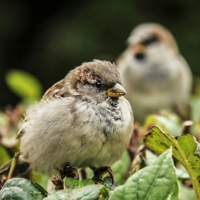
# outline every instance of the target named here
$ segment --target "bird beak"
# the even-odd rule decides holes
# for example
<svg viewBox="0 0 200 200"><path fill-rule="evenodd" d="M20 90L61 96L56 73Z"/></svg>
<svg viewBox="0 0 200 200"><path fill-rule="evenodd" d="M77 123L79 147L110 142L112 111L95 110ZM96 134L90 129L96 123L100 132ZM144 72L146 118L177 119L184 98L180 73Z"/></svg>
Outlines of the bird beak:
<svg viewBox="0 0 200 200"><path fill-rule="evenodd" d="M138 43L133 46L133 51L134 49L135 54L144 54L145 52L145 47L142 43Z"/></svg>
<svg viewBox="0 0 200 200"><path fill-rule="evenodd" d="M119 97L127 94L126 90L119 84L117 82L114 87L111 88L106 91L103 92L106 93L107 93L109 97Z"/></svg>

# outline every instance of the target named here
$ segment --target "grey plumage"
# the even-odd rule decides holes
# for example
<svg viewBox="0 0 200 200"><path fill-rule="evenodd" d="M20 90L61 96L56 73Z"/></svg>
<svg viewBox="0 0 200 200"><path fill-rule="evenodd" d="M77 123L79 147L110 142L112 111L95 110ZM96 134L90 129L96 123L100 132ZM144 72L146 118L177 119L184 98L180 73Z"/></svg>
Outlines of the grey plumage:
<svg viewBox="0 0 200 200"><path fill-rule="evenodd" d="M105 91L117 84L121 84L120 74L114 64L104 61L95 60L94 62L84 63L70 72L65 78L52 86L45 94L40 102L27 111L25 120L21 127L19 135L20 140L20 151L21 159L30 163L34 170L39 171L50 171L56 168L63 168L67 163L73 167L93 167L110 166L119 159L129 142L133 129L133 117L130 105L126 99L122 96L117 98L109 97ZM98 89L96 85L97 81L101 81L101 87Z"/></svg>
<svg viewBox="0 0 200 200"><path fill-rule="evenodd" d="M175 104L182 106L184 106L188 103L192 84L192 75L189 66L179 52L175 40L168 30L160 25L152 23L146 23L135 28L128 39L128 47L118 59L116 63L119 70L122 76L123 84L128 93L126 97L129 101L132 107L135 116L135 120L143 123L147 115L157 112L160 109L170 109Z"/></svg>

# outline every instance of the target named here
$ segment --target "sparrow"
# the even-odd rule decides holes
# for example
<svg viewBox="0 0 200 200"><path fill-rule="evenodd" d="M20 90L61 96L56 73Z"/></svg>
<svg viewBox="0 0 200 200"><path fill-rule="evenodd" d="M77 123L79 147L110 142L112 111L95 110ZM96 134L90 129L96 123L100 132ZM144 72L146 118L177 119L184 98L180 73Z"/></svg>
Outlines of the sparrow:
<svg viewBox="0 0 200 200"><path fill-rule="evenodd" d="M126 92L122 85L120 74L115 65L107 61L94 60L93 62L86 62L68 73L66 77L52 86L51 88L47 90L40 102L35 105L28 110L17 137L20 139L20 152L19 160L30 164L33 170L40 172L50 172L54 169L61 169L66 165L71 167L82 168L90 167L94 169L104 168L109 169L114 162L121 158L122 154L126 149L132 135L133 129L133 115L131 107L129 103L123 96ZM3 174L3 166L0 171Z"/></svg>
<svg viewBox="0 0 200 200"><path fill-rule="evenodd" d="M188 102L192 85L192 75L189 67L186 61L180 54L175 40L169 31L161 25L154 23L145 23L138 26L132 31L128 40L128 47L119 57L116 62L116 64L122 76L122 80L124 87L128 93L126 97L129 101L132 107L134 114L135 120L143 124L147 115L157 112L161 109L171 109L174 105L178 105L183 108Z"/></svg>

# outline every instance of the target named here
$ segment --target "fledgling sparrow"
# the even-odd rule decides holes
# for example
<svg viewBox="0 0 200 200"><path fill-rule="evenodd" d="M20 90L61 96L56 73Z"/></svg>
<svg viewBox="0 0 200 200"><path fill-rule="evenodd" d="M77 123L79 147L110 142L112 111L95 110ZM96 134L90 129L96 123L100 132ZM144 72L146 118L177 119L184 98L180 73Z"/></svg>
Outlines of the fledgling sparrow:
<svg viewBox="0 0 200 200"><path fill-rule="evenodd" d="M92 62L87 62L69 72L67 76L62 80L58 82L48 89L40 102L28 110L24 121L22 124L18 137L20 140L20 155L19 159L29 163L35 171L43 172L58 168L61 169L66 165L79 168L84 168L88 167L95 168L100 168L106 166L110 166L119 159L129 143L133 130L133 116L130 104L123 96L127 93L121 84L120 74L114 64L106 61L95 60ZM0 169L0 172L4 171Z"/></svg>
<svg viewBox="0 0 200 200"><path fill-rule="evenodd" d="M172 105L176 104L182 107L188 103L192 82L192 77L190 69L184 58L180 54L178 48L174 39L170 32L162 26L154 23L146 23L136 27L131 33L128 39L128 47L117 60L116 64L122 76L122 80L124 87L128 93L126 97L129 101L132 107L134 113L135 121L142 123L147 115L156 112L160 109L168 109L172 107Z"/></svg>

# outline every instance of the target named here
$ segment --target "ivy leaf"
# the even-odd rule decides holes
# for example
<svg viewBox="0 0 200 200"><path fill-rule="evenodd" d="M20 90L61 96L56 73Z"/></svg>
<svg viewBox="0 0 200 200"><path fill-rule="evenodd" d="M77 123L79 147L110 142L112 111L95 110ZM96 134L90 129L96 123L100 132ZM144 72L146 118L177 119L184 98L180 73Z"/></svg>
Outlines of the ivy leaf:
<svg viewBox="0 0 200 200"><path fill-rule="evenodd" d="M155 162L151 165L142 169L136 173L131 176L127 181L125 185L117 187L111 195L109 200L126 200L135 199L140 200L149 199L155 199L164 200L168 199L173 200L177 200L178 198L178 184L175 169L172 158L171 159L172 154L172 150L170 149L169 149L158 157Z"/></svg>
<svg viewBox="0 0 200 200"><path fill-rule="evenodd" d="M197 200L198 199L200 198L200 184L198 180L199 180L200 174L200 158L196 155L195 154L199 146L194 136L188 134L186 135L181 135L177 137L174 137L171 135L163 132L160 128L153 126L151 132L146 135L144 141L147 147L151 149L160 153L164 152L164 151L170 147L174 148L173 149L173 156L178 160L179 160L188 172L190 176L195 192Z"/></svg>

